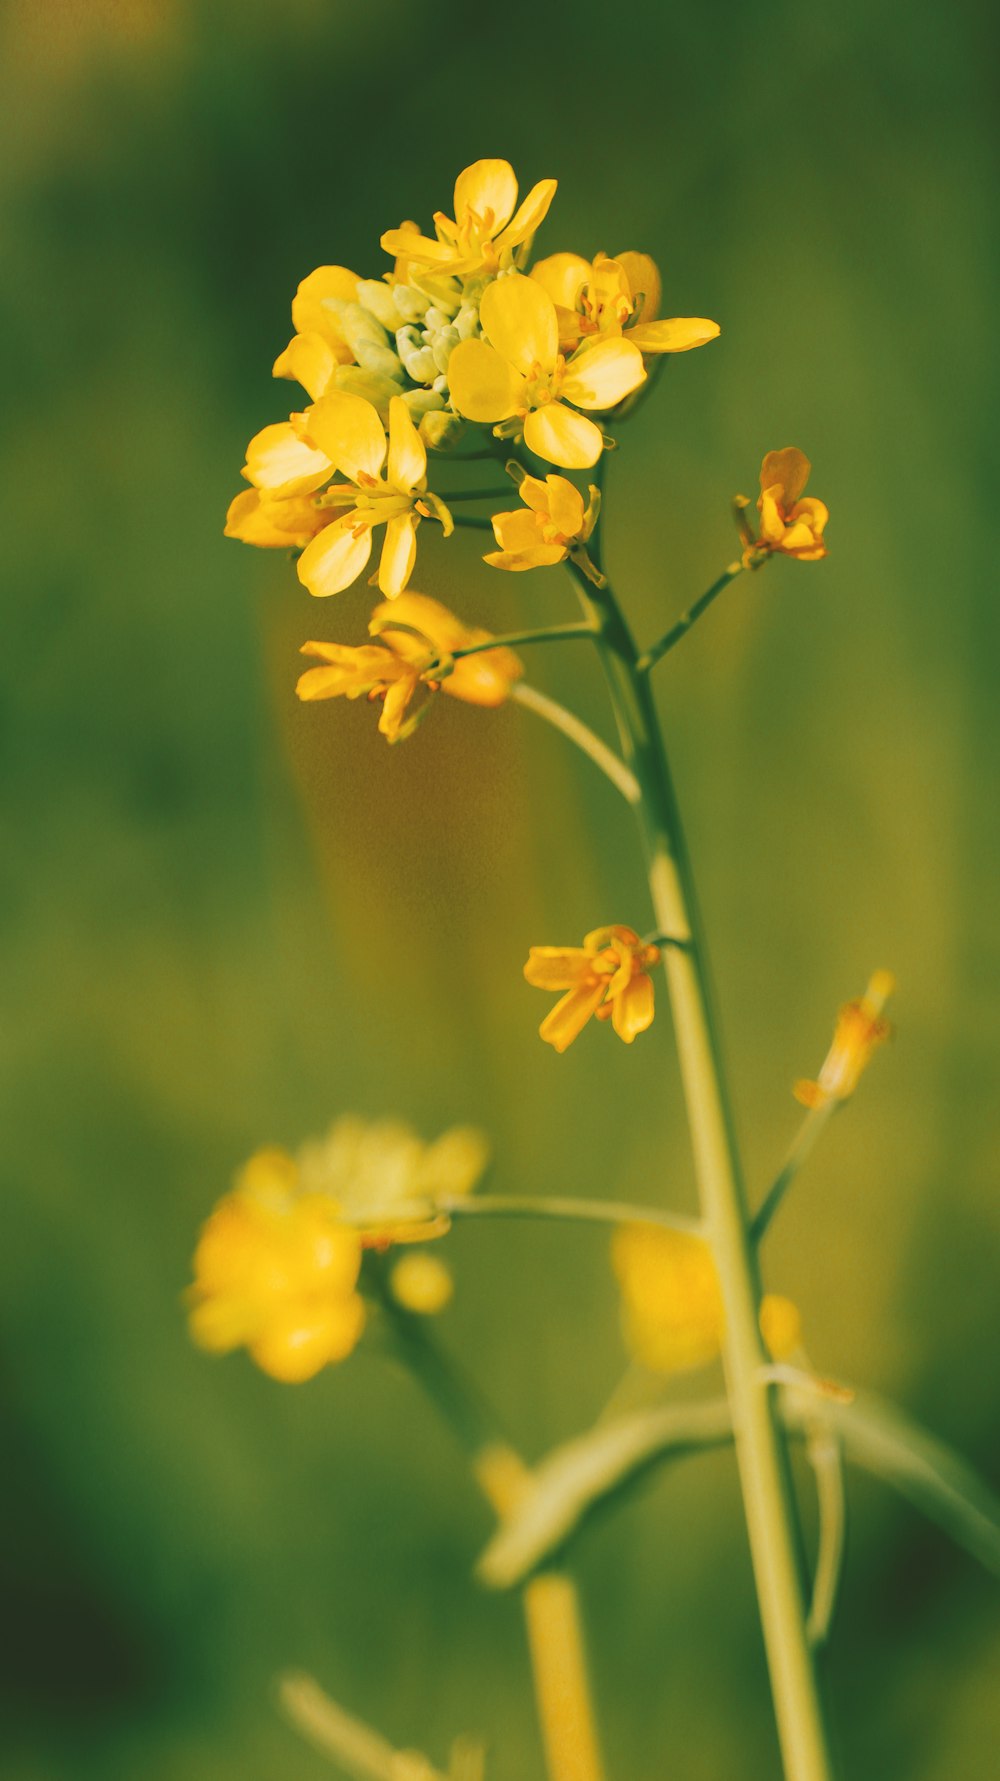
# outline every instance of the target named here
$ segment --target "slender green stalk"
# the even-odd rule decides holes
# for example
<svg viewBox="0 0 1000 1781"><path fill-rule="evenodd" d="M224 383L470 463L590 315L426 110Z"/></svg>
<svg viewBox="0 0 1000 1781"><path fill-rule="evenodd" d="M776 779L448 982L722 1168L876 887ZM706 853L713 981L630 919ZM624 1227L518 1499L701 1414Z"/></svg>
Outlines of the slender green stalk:
<svg viewBox="0 0 1000 1781"><path fill-rule="evenodd" d="M714 601L744 569L745 565L738 560L729 565L719 578L692 604L676 622L653 646L639 657L635 665L638 673L646 673L682 639Z"/></svg>
<svg viewBox="0 0 1000 1781"><path fill-rule="evenodd" d="M559 1220L607 1224L634 1223L653 1224L690 1235L704 1235L701 1220L659 1208L641 1204L567 1197L486 1195L444 1197L435 1202L436 1209L450 1217L502 1217Z"/></svg>
<svg viewBox="0 0 1000 1781"><path fill-rule="evenodd" d="M566 624L552 627L538 628L493 636L480 642L457 648L449 653L456 660L491 649L502 647L514 647L552 641L565 641L588 638L593 640L595 636L594 626L587 624Z"/></svg>
<svg viewBox="0 0 1000 1781"><path fill-rule="evenodd" d="M794 1179L808 1158L839 1102L831 1096L822 1104L811 1109L802 1122L781 1168L759 1208L751 1220L750 1235L754 1245L761 1242Z"/></svg>
<svg viewBox="0 0 1000 1781"><path fill-rule="evenodd" d="M665 948L663 959L670 995L706 1235L712 1246L725 1306L724 1365L735 1430L740 1479L783 1760L788 1781L828 1781L832 1773L806 1621L798 1536L787 1456L771 1392L762 1372L765 1362L758 1322L761 1288L709 994L692 881L675 794L647 675L639 671L639 656L610 584L598 591L571 562L585 616L600 628L598 643L619 728L625 760L640 786L636 807L655 918L661 931L690 944Z"/></svg>
<svg viewBox="0 0 1000 1781"><path fill-rule="evenodd" d="M558 729L595 763L630 804L636 804L640 796L639 782L622 760L592 731L579 719L556 701L524 682L519 682L512 687L510 697Z"/></svg>
<svg viewBox="0 0 1000 1781"><path fill-rule="evenodd" d="M819 1536L811 1600L807 1620L807 1636L812 1647L817 1650L826 1642L833 1622L846 1548L846 1500L843 1447L838 1435L818 1422L808 1441L808 1456L815 1478L819 1516Z"/></svg>

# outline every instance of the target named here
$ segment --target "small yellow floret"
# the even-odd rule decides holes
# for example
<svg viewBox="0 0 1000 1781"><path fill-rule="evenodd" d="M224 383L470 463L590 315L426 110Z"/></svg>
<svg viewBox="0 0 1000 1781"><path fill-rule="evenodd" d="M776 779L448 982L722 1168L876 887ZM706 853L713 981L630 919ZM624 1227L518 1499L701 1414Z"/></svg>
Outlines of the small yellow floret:
<svg viewBox="0 0 1000 1781"><path fill-rule="evenodd" d="M880 970L873 973L863 997L844 1005L839 1013L832 1044L817 1079L799 1081L794 1088L795 1097L805 1106L814 1108L849 1099L873 1053L891 1034L891 1024L882 1017L885 1005L895 988L895 980L889 971Z"/></svg>
<svg viewBox="0 0 1000 1781"><path fill-rule="evenodd" d="M394 1298L404 1309L419 1315L435 1315L443 1311L452 1299L454 1288L453 1276L447 1265L436 1256L421 1251L405 1254L394 1266L390 1279L391 1290Z"/></svg>
<svg viewBox="0 0 1000 1781"><path fill-rule="evenodd" d="M539 1035L559 1053L566 1050L594 1014L600 1020L611 1020L617 1035L629 1045L639 1033L647 1029L654 1018L654 990L648 970L660 960L657 946L644 943L630 927L614 925L596 929L586 936L582 948L532 947L524 971L525 979L535 987L566 992L541 1023Z"/></svg>
<svg viewBox="0 0 1000 1781"><path fill-rule="evenodd" d="M756 542L748 541L746 556L758 560L760 551L784 553L803 561L821 560L827 553L823 535L829 516L827 507L817 499L802 495L812 469L809 460L798 448L789 447L765 454L760 471L760 494L757 505L760 516L760 536Z"/></svg>
<svg viewBox="0 0 1000 1781"><path fill-rule="evenodd" d="M639 1362L653 1372L670 1375L707 1365L720 1354L724 1332L724 1307L716 1266L708 1243L698 1236L655 1225L633 1224L620 1227L612 1240L612 1261L622 1295L623 1330L627 1347ZM779 1295L767 1294L760 1305L760 1329L765 1344L775 1361L785 1359L801 1347L801 1320L795 1304Z"/></svg>

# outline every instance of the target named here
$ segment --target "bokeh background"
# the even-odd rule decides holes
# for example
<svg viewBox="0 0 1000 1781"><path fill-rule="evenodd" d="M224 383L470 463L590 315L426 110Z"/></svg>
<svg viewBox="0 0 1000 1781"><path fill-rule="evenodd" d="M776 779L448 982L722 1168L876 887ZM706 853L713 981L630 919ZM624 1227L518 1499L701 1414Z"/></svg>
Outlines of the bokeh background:
<svg viewBox="0 0 1000 1781"><path fill-rule="evenodd" d="M296 1664L397 1742L443 1752L458 1729L488 1737L493 1781L541 1773L516 1601L478 1592L470 1568L490 1526L450 1439L408 1381L368 1354L295 1390L188 1348L180 1305L195 1228L242 1158L264 1141L294 1144L345 1110L410 1118L427 1137L460 1120L490 1130L496 1190L692 1198L691 1169L666 1013L631 1053L595 1028L562 1060L536 1041L543 1000L520 981L528 943L571 940L600 920L649 921L626 812L598 776L526 713L443 706L404 749L387 750L365 708L295 704L296 647L308 634L358 640L371 596L363 586L319 609L283 559L221 538L248 435L288 408L269 376L297 279L330 259L378 274L380 230L448 205L456 171L485 153L561 183L539 250L646 247L663 265L666 312L718 317L722 341L670 365L611 468L610 558L640 633L656 636L733 554L729 496L752 491L764 449L799 442L833 515L824 565L779 564L733 591L657 675L702 887L750 1178L761 1191L796 1124L790 1082L819 1066L837 1007L880 964L898 973L897 1037L828 1137L773 1235L769 1279L799 1300L817 1365L898 1397L996 1479L998 939L995 518L990 385L997 312L987 8L861 3L631 7L286 0L279 8L206 0L7 0L2 16L3 653L3 916L0 1554L4 1781L309 1781L331 1772L277 1716L271 1677ZM579 1564L612 1777L772 1778L778 1766L730 1456L721 1453L660 1477L594 1531ZM952 1781L993 1774L1000 1725L996 1585L880 1487L857 1479L847 1584L828 1672L845 1766L855 1781ZM514 1437L535 1456L594 1417L624 1364L602 1233L479 1224L448 1239L459 1287L441 1334L479 1370ZM467 536L446 546L423 535L418 585L500 630L573 613L559 576L494 577ZM604 727L600 677L579 645L531 662L535 680Z"/></svg>

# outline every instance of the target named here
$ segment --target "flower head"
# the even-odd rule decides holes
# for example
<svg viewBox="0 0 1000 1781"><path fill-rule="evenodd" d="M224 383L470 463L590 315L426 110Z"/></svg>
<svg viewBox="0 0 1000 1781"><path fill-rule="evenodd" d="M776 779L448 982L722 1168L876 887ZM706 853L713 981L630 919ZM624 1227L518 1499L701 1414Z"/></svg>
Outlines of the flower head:
<svg viewBox="0 0 1000 1781"><path fill-rule="evenodd" d="M557 308L560 350L571 353L583 342L603 337L624 337L646 355L683 352L708 343L720 334L719 324L704 318L657 319L661 288L660 273L649 255L628 251L612 258L600 252L592 262L573 253L558 253L536 263L530 274L549 294Z"/></svg>
<svg viewBox="0 0 1000 1781"><path fill-rule="evenodd" d="M407 716L419 688L430 694L438 690L464 702L487 707L500 706L523 671L518 657L504 647L482 650L474 647L490 641L488 632L466 627L438 602L411 590L376 608L368 627L379 643L357 647L311 640L302 646L302 653L316 657L325 665L305 671L295 687L300 700L312 701L341 696L383 701L378 729L392 743L410 736L427 707L426 702ZM475 648L475 653L455 658L454 651Z"/></svg>
<svg viewBox="0 0 1000 1781"><path fill-rule="evenodd" d="M309 495L275 497L254 487L238 494L229 505L224 536L236 538L259 547L302 549L331 520L329 513L319 509Z"/></svg>
<svg viewBox="0 0 1000 1781"><path fill-rule="evenodd" d="M493 566L514 571L558 563L569 555L574 546L583 544L591 535L599 509L599 491L591 485L589 506L585 508L583 498L574 484L562 476L549 474L543 480L527 475L520 481L519 492L525 507L493 514L492 523L499 550L485 555L484 561Z"/></svg>
<svg viewBox="0 0 1000 1781"><path fill-rule="evenodd" d="M612 1262L622 1295L623 1330L630 1352L651 1371L669 1375L709 1364L720 1353L725 1323L723 1302L716 1266L708 1243L697 1235L639 1223L621 1226L612 1240ZM775 1361L788 1358L802 1343L799 1314L789 1300L769 1293L762 1302L760 1316L761 1332Z"/></svg>
<svg viewBox="0 0 1000 1781"><path fill-rule="evenodd" d="M831 1047L815 1081L799 1081L794 1088L796 1099L809 1108L817 1108L847 1099L853 1094L862 1073L876 1048L891 1035L890 1023L882 1018L882 1012L895 987L894 979L888 971L880 970L873 974L863 996L844 1005L840 1010Z"/></svg>
<svg viewBox="0 0 1000 1781"><path fill-rule="evenodd" d="M617 1034L628 1044L651 1024L654 1013L654 991L648 968L659 962L658 947L644 943L630 927L615 925L600 928L587 935L581 948L532 947L524 971L525 979L535 987L566 992L541 1023L539 1035L559 1053L565 1051L593 1015L602 1020L611 1020Z"/></svg>
<svg viewBox="0 0 1000 1781"><path fill-rule="evenodd" d="M547 213L558 184L552 178L538 182L517 207L518 186L512 167L505 160L485 159L473 163L457 177L454 194L454 220L439 211L434 216L436 239L425 238L413 223L405 223L381 236L382 249L397 257L396 276L409 277L412 267L424 267L437 274L466 276L484 270L492 274L532 237Z"/></svg>
<svg viewBox="0 0 1000 1781"><path fill-rule="evenodd" d="M604 338L582 348L568 360L560 353L558 316L551 296L532 279L516 272L487 284L479 306L483 338L461 341L451 352L448 369L452 402L458 413L475 422L497 425L504 434L523 433L525 445L540 458L564 468L585 468L597 462L605 445L600 427L579 410L604 411L613 408L643 382L646 374L640 349L622 338Z"/></svg>
<svg viewBox="0 0 1000 1781"><path fill-rule="evenodd" d="M447 1213L441 1210L441 1201L470 1194L488 1164L489 1146L483 1133L472 1127L453 1127L429 1144L404 1122L388 1120L370 1122L347 1115L335 1121L325 1136L305 1143L297 1155L304 1190L327 1196L337 1203L343 1218L360 1231L363 1247L384 1250L394 1243L414 1243L443 1235L450 1228Z"/></svg>
<svg viewBox="0 0 1000 1781"><path fill-rule="evenodd" d="M760 516L760 535L757 548L790 555L802 561L820 560L827 554L823 534L829 517L827 507L818 499L802 496L812 468L810 462L798 448L789 447L765 454L760 471L760 494L757 505Z"/></svg>
<svg viewBox="0 0 1000 1781"><path fill-rule="evenodd" d="M356 1290L361 1258L361 1236L341 1221L335 1204L323 1196L301 1192L295 1161L283 1151L265 1151L252 1158L239 1177L235 1190L220 1201L203 1228L194 1257L194 1283L189 1293L191 1334L200 1347L221 1354L245 1345L256 1364L273 1378L288 1382L306 1381L326 1365L345 1358L357 1344L365 1321L364 1305Z"/></svg>

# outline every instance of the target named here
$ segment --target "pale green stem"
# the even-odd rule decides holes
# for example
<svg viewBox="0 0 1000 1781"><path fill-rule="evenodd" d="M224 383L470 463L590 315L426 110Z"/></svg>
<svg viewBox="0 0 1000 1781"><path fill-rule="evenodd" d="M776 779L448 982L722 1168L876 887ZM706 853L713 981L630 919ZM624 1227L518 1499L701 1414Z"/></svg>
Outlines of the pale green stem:
<svg viewBox="0 0 1000 1781"><path fill-rule="evenodd" d="M817 1650L827 1641L833 1620L846 1547L846 1498L842 1442L832 1431L818 1424L808 1441L808 1456L815 1478L819 1519L818 1545L811 1600L807 1621L807 1636L812 1647Z"/></svg>
<svg viewBox="0 0 1000 1781"><path fill-rule="evenodd" d="M514 647L531 644L589 638L593 640L596 634L593 626L588 624L567 624L492 636L479 642L454 649L450 653L454 661L498 647Z"/></svg>
<svg viewBox="0 0 1000 1781"><path fill-rule="evenodd" d="M714 601L746 567L742 562L736 561L729 565L719 578L693 603L668 631L648 650L639 657L636 663L636 672L645 674L682 639Z"/></svg>
<svg viewBox="0 0 1000 1781"><path fill-rule="evenodd" d="M831 1097L822 1104L811 1109L802 1122L781 1168L757 1212L753 1215L750 1226L750 1238L755 1245L761 1242L794 1179L810 1155L839 1102Z"/></svg>
<svg viewBox="0 0 1000 1781"><path fill-rule="evenodd" d="M512 687L510 697L558 729L595 763L629 803L635 805L641 796L638 780L616 753L579 719L556 701L524 682L519 682Z"/></svg>
<svg viewBox="0 0 1000 1781"><path fill-rule="evenodd" d="M639 1223L659 1226L689 1235L702 1236L703 1228L700 1220L662 1209L641 1204L567 1197L548 1197L488 1195L446 1196L435 1200L436 1210L453 1217L503 1217L558 1220L607 1224Z"/></svg>

